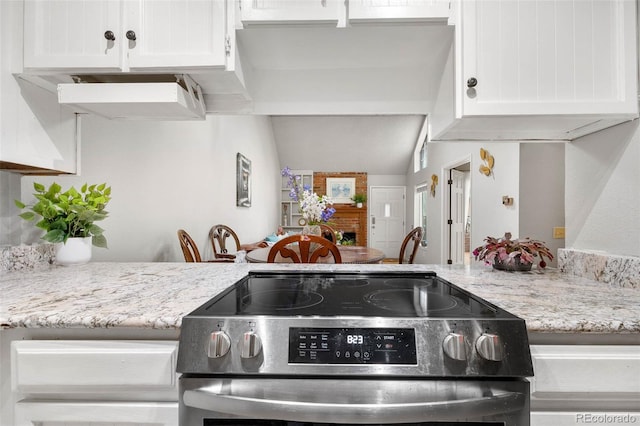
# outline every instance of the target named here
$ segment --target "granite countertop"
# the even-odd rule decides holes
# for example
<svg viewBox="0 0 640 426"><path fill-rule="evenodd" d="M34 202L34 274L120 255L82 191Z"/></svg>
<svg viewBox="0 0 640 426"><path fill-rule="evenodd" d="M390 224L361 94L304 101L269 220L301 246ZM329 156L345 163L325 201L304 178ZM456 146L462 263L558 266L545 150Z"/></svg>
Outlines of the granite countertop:
<svg viewBox="0 0 640 426"><path fill-rule="evenodd" d="M181 327L181 318L253 270L284 269L296 269L296 265L179 263L90 263L85 265L68 267L50 266L40 269L11 271L0 274L0 328L99 328L128 327L158 329L173 329ZM472 267L433 265L304 265L307 270L392 271L397 270L430 271L524 319L530 332L553 333L640 333L640 289L619 287L571 275L552 269L522 273L496 271L482 265Z"/></svg>

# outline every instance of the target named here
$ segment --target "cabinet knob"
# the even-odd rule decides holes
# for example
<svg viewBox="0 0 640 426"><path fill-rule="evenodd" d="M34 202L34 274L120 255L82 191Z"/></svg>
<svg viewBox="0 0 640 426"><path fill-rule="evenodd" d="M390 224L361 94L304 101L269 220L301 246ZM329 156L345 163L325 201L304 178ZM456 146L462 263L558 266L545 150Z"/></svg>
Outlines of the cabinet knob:
<svg viewBox="0 0 640 426"><path fill-rule="evenodd" d="M126 32L126 37L128 40L135 41L136 39L136 35L134 31L130 30Z"/></svg>
<svg viewBox="0 0 640 426"><path fill-rule="evenodd" d="M115 35L112 31L108 30L106 32L105 30L104 36L106 40L113 41L115 40Z"/></svg>
<svg viewBox="0 0 640 426"><path fill-rule="evenodd" d="M468 88L472 88L476 86L478 82L476 78L474 77L472 77L467 80L467 86Z"/></svg>

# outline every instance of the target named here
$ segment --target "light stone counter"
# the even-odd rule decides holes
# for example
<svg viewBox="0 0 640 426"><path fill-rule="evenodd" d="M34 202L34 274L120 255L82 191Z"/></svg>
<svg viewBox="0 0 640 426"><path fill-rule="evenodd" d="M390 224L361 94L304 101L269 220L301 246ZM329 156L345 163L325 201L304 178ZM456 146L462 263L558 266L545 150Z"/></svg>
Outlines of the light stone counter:
<svg viewBox="0 0 640 426"><path fill-rule="evenodd" d="M44 268L4 272L0 273L0 328L113 328L180 329L181 318L244 276L249 270L282 269L296 269L296 265L177 263L91 263L72 267L48 266ZM536 333L583 333L630 334L640 337L640 289L614 286L563 273L552 269L522 273L494 271L489 267L478 264L472 268L434 265L304 265L305 269L376 271L396 270L435 271L438 275L526 320L529 331Z"/></svg>

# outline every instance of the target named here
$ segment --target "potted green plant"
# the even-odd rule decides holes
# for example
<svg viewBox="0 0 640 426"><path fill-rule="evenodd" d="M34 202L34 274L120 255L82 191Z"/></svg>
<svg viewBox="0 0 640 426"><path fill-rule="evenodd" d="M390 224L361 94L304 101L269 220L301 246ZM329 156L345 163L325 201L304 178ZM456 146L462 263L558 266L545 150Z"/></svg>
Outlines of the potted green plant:
<svg viewBox="0 0 640 426"><path fill-rule="evenodd" d="M535 257L541 257L538 264L540 268L546 268L545 256L550 262L553 258L550 249L541 241L525 238L511 240L511 233L506 232L503 238L485 237L485 244L474 249L473 254L476 260L484 260L485 264L492 265L494 269L505 270L526 271L531 270Z"/></svg>
<svg viewBox="0 0 640 426"><path fill-rule="evenodd" d="M111 187L107 187L105 183L92 185L84 184L79 191L72 187L63 192L61 186L54 182L47 188L39 183L34 183L36 203L28 206L19 200L15 200L16 207L29 210L18 215L29 222L41 218L35 225L46 232L41 238L51 243L57 244L56 251L56 262L61 264L84 263L89 262L91 255L91 246L107 248L107 240L103 234L104 230L94 223L106 218L108 214L105 208L111 198ZM75 258L73 253L66 253L80 248L79 258Z"/></svg>
<svg viewBox="0 0 640 426"><path fill-rule="evenodd" d="M364 205L362 204L367 201L367 197L366 194L359 194L357 193L353 195L351 199L355 203L358 208L360 208Z"/></svg>

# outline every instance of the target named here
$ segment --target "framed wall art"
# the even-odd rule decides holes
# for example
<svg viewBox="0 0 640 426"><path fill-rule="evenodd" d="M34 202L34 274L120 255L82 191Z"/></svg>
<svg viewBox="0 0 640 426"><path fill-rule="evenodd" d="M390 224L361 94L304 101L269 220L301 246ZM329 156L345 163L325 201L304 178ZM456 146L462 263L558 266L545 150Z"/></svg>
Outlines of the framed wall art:
<svg viewBox="0 0 640 426"><path fill-rule="evenodd" d="M326 194L331 198L334 203L352 203L352 198L355 193L355 178L326 178Z"/></svg>
<svg viewBox="0 0 640 426"><path fill-rule="evenodd" d="M237 152L237 201L236 205L242 207L251 207L251 161L241 154Z"/></svg>

